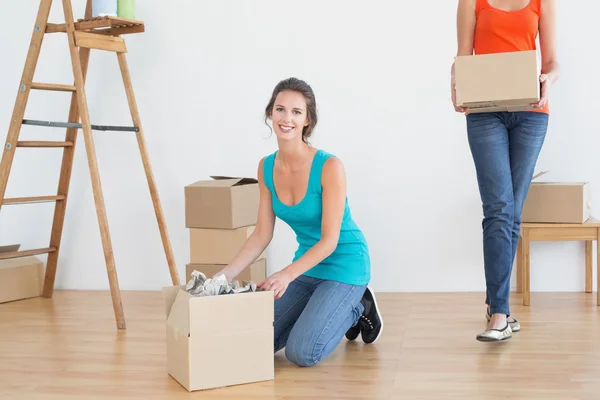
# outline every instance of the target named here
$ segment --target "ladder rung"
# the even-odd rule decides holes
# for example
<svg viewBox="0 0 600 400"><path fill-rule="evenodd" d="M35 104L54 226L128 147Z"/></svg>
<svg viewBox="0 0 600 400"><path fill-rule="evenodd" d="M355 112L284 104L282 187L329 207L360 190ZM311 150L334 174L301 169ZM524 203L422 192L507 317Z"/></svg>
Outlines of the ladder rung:
<svg viewBox="0 0 600 400"><path fill-rule="evenodd" d="M111 51L119 53L127 53L127 50L124 39L120 37L104 35L95 33L76 31L75 34L75 45L78 47L98 49L99 50Z"/></svg>
<svg viewBox="0 0 600 400"><path fill-rule="evenodd" d="M63 32L63 33L67 31L66 24L47 23L46 28L46 33L56 33Z"/></svg>
<svg viewBox="0 0 600 400"><path fill-rule="evenodd" d="M71 128L76 128L81 129L83 124L79 123L65 122L42 121L34 120L30 120L24 119L22 123L25 125L32 125L48 127ZM139 127L117 126L91 125L92 130L113 131L126 131L137 132L139 131Z"/></svg>
<svg viewBox="0 0 600 400"><path fill-rule="evenodd" d="M31 89L43 90L52 91L75 92L76 91L76 87L72 85L51 84L43 83L39 83L33 82L31 85Z"/></svg>
<svg viewBox="0 0 600 400"><path fill-rule="evenodd" d="M5 198L3 202L4 205L15 204L37 203L38 202L61 201L65 200L65 195L58 195L56 196L41 196L31 197L9 198Z"/></svg>
<svg viewBox="0 0 600 400"><path fill-rule="evenodd" d="M67 147L73 147L73 142L48 141L17 141L17 147L41 148L46 148Z"/></svg>
<svg viewBox="0 0 600 400"><path fill-rule="evenodd" d="M0 260L18 258L37 255L51 253L56 251L56 248L50 247L51 248L46 248L30 250L13 252L0 253Z"/></svg>

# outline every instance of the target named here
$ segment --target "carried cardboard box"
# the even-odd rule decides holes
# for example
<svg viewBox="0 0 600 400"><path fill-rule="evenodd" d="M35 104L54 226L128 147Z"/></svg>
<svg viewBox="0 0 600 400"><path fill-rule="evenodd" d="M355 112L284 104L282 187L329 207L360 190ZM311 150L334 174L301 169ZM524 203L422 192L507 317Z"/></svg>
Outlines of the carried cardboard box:
<svg viewBox="0 0 600 400"><path fill-rule="evenodd" d="M247 281L247 282L251 281L258 284L266 280L267 274L266 259L264 258L257 260L253 263L234 279L236 280ZM197 270L205 274L208 278L212 278L217 273L223 269L228 264L186 264L186 282L190 282L192 271Z"/></svg>
<svg viewBox="0 0 600 400"><path fill-rule="evenodd" d="M523 208L521 216L522 222L539 223L585 223L590 217L589 194L589 183L585 182L534 182L534 180L547 173L547 170L534 176L526 199Z"/></svg>
<svg viewBox="0 0 600 400"><path fill-rule="evenodd" d="M219 176L211 176L212 180L202 180L185 187L185 206L186 228L209 228L232 229L256 224L258 215L259 201L259 192L258 181L253 178L238 178Z"/></svg>
<svg viewBox="0 0 600 400"><path fill-rule="evenodd" d="M197 264L229 264L241 249L254 230L256 225L247 226L235 229L212 229L190 228L190 263ZM263 252L258 258L265 258L265 253Z"/></svg>
<svg viewBox="0 0 600 400"><path fill-rule="evenodd" d="M163 294L167 319L166 324L167 355L168 373L189 391L200 390L270 380L274 379L274 327L274 299L273 292L267 291L203 297L195 297L185 291L185 286L163 287Z"/></svg>
<svg viewBox="0 0 600 400"><path fill-rule="evenodd" d="M44 276L43 262L35 256L0 260L0 303L36 297L42 295ZM20 245L13 245L9 246L0 246L0 254L5 253L18 251Z"/></svg>
<svg viewBox="0 0 600 400"><path fill-rule="evenodd" d="M455 56L456 103L460 106L468 107L470 113L493 112L507 111L512 112L533 110L531 104L536 103L540 100L541 92L541 85L539 81L540 71L540 65L536 50L463 56Z"/></svg>

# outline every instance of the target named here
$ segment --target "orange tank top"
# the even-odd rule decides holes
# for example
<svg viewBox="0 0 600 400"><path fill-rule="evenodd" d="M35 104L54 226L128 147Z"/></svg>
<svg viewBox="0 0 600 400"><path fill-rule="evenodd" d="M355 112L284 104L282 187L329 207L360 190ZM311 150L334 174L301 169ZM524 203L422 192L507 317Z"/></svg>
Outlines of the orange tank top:
<svg viewBox="0 0 600 400"><path fill-rule="evenodd" d="M536 40L539 30L539 21L541 13L541 0L530 0L527 6L519 10L511 11L502 10L491 6L487 0L476 0L476 26L474 34L474 54L483 54L520 51L536 50ZM535 111L549 113L548 102L543 108Z"/></svg>

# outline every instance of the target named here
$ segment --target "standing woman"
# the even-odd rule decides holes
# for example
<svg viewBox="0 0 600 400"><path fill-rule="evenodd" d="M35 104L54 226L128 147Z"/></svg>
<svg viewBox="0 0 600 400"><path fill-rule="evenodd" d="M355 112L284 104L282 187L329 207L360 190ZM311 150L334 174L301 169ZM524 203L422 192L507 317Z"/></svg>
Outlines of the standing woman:
<svg viewBox="0 0 600 400"><path fill-rule="evenodd" d="M469 114L467 109L457 106L453 64L452 71L451 92L455 110L466 113L467 136L476 171L480 195L483 206L483 244L485 276L486 280L487 329L476 336L479 341L499 341L511 338L513 332L520 330L519 322L510 316L509 302L511 273L520 234L521 213L536 163L546 135L549 116L548 98L551 87L560 75L556 56L555 29L555 0L459 0L457 15L458 56L535 50L538 34L542 64L540 101L533 105L534 110L522 112L497 112Z"/></svg>

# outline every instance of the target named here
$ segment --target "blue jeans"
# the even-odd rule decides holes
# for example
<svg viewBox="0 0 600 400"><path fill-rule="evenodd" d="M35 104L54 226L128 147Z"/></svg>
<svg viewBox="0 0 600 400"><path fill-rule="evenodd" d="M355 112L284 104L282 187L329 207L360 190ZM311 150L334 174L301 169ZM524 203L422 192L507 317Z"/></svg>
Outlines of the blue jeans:
<svg viewBox="0 0 600 400"><path fill-rule="evenodd" d="M367 286L357 286L329 280L323 280L302 275L290 283L283 296L275 301L274 320L274 352L278 351L285 347L285 354L288 359L299 366L311 366L316 364L331 353L341 341L347 330L355 325L364 309L360 301Z"/></svg>
<svg viewBox="0 0 600 400"><path fill-rule="evenodd" d="M520 235L521 216L522 208L528 192L536 163L545 138L548 124L548 114L536 112L500 112L471 114L466 116L468 139L475 166L481 200L483 204L483 245L486 286L486 304L490 305L491 314L496 313L510 315L509 301L511 273Z"/></svg>

